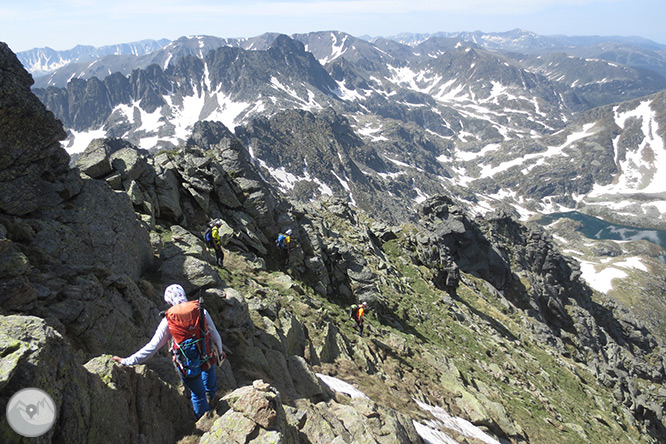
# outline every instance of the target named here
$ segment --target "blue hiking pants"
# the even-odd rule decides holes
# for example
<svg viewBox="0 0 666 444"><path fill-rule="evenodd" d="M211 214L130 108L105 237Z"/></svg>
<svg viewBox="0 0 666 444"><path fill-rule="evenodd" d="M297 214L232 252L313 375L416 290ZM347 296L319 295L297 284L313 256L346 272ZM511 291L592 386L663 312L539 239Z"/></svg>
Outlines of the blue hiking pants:
<svg viewBox="0 0 666 444"><path fill-rule="evenodd" d="M207 399L207 395L214 396L217 389L217 378L215 370L215 364L205 371L202 371L200 375L194 378L190 379L181 378L191 393L191 400L195 414L198 419L211 409Z"/></svg>

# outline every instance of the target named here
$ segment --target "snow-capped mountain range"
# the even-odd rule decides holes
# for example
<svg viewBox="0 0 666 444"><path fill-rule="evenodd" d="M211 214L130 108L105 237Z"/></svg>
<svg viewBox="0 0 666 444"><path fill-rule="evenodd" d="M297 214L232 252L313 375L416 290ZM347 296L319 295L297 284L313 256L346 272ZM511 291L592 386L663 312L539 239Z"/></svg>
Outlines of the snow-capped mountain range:
<svg viewBox="0 0 666 444"><path fill-rule="evenodd" d="M99 47L95 47L87 45L78 45L70 50L58 51L47 47L34 49L17 53L19 59L28 72L37 78L42 77L59 69L70 65L85 66L102 58L113 56L119 57L126 56L132 56L137 57L152 53L169 43L168 38L158 40L149 40Z"/></svg>
<svg viewBox="0 0 666 444"><path fill-rule="evenodd" d="M666 186L663 182L665 78L659 72L665 64L664 47L645 40L580 38L543 38L521 30L503 35L461 34L364 40L339 32L320 32L290 36L269 34L243 40L201 36L181 38L143 56L127 56L119 68L119 55L98 59L84 67L69 64L38 80L34 92L63 123L69 135L65 144L70 153L81 152L94 137L119 137L147 150L171 148L185 143L194 124L201 120L220 122L234 132L264 169L266 178L297 198L310 199L319 194L344 193L355 204L386 213L390 219L413 218L411 205L439 192L453 191L480 213L502 206L527 216L539 212L584 206L644 225L666 225ZM638 55L658 55L635 66L615 61L630 48ZM620 49L604 58L576 57L612 46Z"/></svg>

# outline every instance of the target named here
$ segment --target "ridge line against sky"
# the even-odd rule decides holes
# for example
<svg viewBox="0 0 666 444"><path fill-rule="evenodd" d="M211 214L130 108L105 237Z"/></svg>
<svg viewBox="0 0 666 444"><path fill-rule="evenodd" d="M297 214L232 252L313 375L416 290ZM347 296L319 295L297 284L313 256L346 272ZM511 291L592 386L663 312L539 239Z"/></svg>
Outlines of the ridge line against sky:
<svg viewBox="0 0 666 444"><path fill-rule="evenodd" d="M166 38L172 40L189 35L208 35L231 38L252 37L268 32L291 34L330 30L342 31L356 36L391 36L405 32L422 33L472 31L503 32L518 28L542 35L601 36L638 36L666 45L666 27L662 24L666 13L666 0L464 0L307 0L192 0L185 2L178 0L54 0L24 0L0 5L0 41L6 42L14 52L44 47L60 50L70 49L79 44L101 46L144 40Z"/></svg>

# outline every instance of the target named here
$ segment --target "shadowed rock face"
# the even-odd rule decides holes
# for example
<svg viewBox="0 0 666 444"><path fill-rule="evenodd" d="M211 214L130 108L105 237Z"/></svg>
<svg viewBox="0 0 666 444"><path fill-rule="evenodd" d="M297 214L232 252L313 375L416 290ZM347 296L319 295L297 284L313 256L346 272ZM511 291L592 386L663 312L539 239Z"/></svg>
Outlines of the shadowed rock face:
<svg viewBox="0 0 666 444"><path fill-rule="evenodd" d="M423 229L417 238L417 253L420 261L440 271L439 275L434 278L434 282L441 282L440 288L453 287L457 286L457 268L463 271L478 276L491 283L495 288L502 290L510 279L510 269L508 265L481 231L478 225L469 220L461 208L454 203L450 198L443 196L437 196L426 201L419 209L419 224Z"/></svg>
<svg viewBox="0 0 666 444"><path fill-rule="evenodd" d="M33 82L16 57L4 43L0 43L0 87L3 91L0 95L0 164L3 168L0 172L0 210L9 214L24 215L43 207L56 205L77 192L81 185L77 174L69 171L69 156L59 144L66 136L60 123L29 90Z"/></svg>

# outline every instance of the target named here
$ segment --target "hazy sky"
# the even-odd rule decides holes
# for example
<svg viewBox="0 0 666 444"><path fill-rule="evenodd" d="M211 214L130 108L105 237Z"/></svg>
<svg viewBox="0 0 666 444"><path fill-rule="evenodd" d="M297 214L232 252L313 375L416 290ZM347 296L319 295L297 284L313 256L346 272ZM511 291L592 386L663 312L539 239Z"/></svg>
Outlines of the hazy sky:
<svg viewBox="0 0 666 444"><path fill-rule="evenodd" d="M217 0L0 0L0 41L6 42L15 53L41 46L60 50L69 49L78 44L100 46L149 39L167 38L173 40L185 35L211 35L219 37L252 37L268 31L289 34L331 30L342 31L353 35L387 36L405 32L471 31L500 32L520 28L540 34L641 36L666 45L666 0Z"/></svg>

